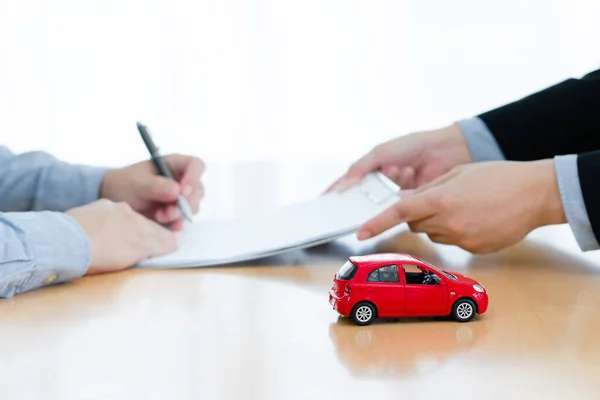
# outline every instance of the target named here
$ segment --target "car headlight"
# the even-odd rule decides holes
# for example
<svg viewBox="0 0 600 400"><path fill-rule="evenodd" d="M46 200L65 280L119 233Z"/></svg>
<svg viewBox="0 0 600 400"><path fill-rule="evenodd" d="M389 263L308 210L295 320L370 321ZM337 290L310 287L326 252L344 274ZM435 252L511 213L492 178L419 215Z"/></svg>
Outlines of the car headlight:
<svg viewBox="0 0 600 400"><path fill-rule="evenodd" d="M474 287L472 288L478 292L482 293L484 292L484 288L482 286L475 284L472 286Z"/></svg>

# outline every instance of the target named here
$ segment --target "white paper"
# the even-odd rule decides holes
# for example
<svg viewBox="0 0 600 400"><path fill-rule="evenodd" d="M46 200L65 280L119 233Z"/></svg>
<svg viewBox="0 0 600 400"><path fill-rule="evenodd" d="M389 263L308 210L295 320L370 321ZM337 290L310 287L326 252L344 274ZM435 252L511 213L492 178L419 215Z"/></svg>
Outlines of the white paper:
<svg viewBox="0 0 600 400"><path fill-rule="evenodd" d="M379 173L372 173L366 177L356 186L342 193L328 193L312 200L283 207L264 213L243 218L198 221L192 224L186 224L179 234L179 249L171 254L146 260L140 263L138 267L172 268L199 267L231 263L265 257L286 251L320 244L350 233L397 201L400 188L387 178Z"/></svg>

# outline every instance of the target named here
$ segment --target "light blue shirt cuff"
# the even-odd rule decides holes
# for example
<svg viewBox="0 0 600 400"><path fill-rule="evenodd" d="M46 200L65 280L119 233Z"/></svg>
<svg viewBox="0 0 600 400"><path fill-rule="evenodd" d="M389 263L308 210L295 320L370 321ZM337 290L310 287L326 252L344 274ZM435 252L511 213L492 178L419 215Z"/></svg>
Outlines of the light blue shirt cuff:
<svg viewBox="0 0 600 400"><path fill-rule="evenodd" d="M579 179L577 160L577 155L562 155L554 157L555 170L557 177L560 194L563 207L567 220L579 246L584 251L595 250L600 248L591 226L585 205Z"/></svg>
<svg viewBox="0 0 600 400"><path fill-rule="evenodd" d="M505 160L505 157L491 132L482 120L476 117L474 118L466 119L456 122L462 132L474 162L497 161L501 161Z"/></svg>
<svg viewBox="0 0 600 400"><path fill-rule="evenodd" d="M85 233L78 223L69 215L57 212L43 211L34 212L0 213L0 245L3 251L0 255L0 297L9 297L46 286L70 281L84 275L89 267L91 255L90 245Z"/></svg>

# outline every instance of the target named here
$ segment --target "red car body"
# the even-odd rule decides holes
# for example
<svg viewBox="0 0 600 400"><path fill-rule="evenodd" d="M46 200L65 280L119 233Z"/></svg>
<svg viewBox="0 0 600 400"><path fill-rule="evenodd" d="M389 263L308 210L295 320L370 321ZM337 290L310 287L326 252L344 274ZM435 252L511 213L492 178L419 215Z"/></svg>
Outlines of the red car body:
<svg viewBox="0 0 600 400"><path fill-rule="evenodd" d="M330 304L340 315L349 317L358 325L368 325L376 318L424 317L453 316L458 322L468 322L477 314L485 313L488 306L488 294L484 287L476 281L456 272L444 271L412 255L404 254L385 253L350 258L334 276L334 281L329 293Z"/></svg>

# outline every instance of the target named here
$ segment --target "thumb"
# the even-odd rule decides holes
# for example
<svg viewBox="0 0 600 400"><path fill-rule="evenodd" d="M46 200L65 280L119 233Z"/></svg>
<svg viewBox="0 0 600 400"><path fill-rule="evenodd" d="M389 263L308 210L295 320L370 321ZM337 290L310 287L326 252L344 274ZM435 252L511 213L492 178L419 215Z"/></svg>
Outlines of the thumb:
<svg viewBox="0 0 600 400"><path fill-rule="evenodd" d="M143 192L142 196L149 200L168 203L176 201L180 191L180 185L174 180L161 176L152 176L143 183Z"/></svg>

